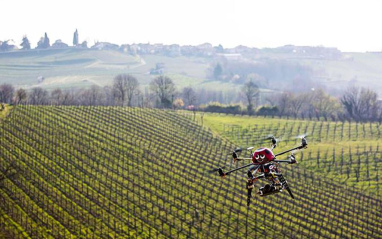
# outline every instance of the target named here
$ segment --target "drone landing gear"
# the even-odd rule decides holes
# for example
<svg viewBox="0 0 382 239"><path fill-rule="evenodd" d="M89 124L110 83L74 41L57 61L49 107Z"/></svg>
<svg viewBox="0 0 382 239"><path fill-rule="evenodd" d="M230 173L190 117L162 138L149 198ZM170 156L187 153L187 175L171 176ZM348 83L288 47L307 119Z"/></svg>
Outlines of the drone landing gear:
<svg viewBox="0 0 382 239"><path fill-rule="evenodd" d="M252 191L254 187L254 184L253 179L248 179L247 184L247 188L248 192L247 197L247 206L249 207L251 200L252 195Z"/></svg>
<svg viewBox="0 0 382 239"><path fill-rule="evenodd" d="M279 182L277 183L267 184L259 189L258 194L261 196L265 196L278 193L282 191L284 189L286 189L291 197L294 199L294 197L290 188L286 180L282 174L277 174L278 180ZM250 195L248 191L248 200L250 200ZM247 183L247 187L249 191L249 187ZM253 184L252 183L252 187L251 190L253 188ZM251 180L247 181L250 182Z"/></svg>
<svg viewBox="0 0 382 239"><path fill-rule="evenodd" d="M287 182L281 173L278 177L280 181L280 182L283 186L283 188L285 188L293 199L294 199L294 197L292 193L290 188L289 187L288 183Z"/></svg>
<svg viewBox="0 0 382 239"><path fill-rule="evenodd" d="M260 188L259 189L258 194L261 196L265 196L277 193L283 191L276 186L268 184L266 184L266 185Z"/></svg>

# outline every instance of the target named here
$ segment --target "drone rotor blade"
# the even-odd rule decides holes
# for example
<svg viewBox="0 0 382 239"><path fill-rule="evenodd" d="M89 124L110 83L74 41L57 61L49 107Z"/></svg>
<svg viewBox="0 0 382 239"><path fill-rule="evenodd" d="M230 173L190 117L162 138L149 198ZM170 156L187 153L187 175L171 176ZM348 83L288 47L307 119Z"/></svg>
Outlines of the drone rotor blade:
<svg viewBox="0 0 382 239"><path fill-rule="evenodd" d="M278 138L271 134L270 134L262 139L264 140L262 141L271 140L272 140L272 143L275 144L279 143L279 142L283 140L281 139L283 138L279 137Z"/></svg>
<svg viewBox="0 0 382 239"><path fill-rule="evenodd" d="M266 140L267 140L275 138L275 136L271 134L270 134L263 139Z"/></svg>
<svg viewBox="0 0 382 239"><path fill-rule="evenodd" d="M226 168L224 165L223 167L215 168L207 171L208 173L212 173L217 172L221 169L225 169Z"/></svg>
<svg viewBox="0 0 382 239"><path fill-rule="evenodd" d="M300 139L305 138L309 136L309 133L305 133L294 137L296 139Z"/></svg>

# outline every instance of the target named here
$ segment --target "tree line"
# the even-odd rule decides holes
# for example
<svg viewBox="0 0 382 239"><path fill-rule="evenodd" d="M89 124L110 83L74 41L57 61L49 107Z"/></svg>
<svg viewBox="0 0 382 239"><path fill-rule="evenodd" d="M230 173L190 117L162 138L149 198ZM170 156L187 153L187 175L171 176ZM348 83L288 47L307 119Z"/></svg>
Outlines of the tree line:
<svg viewBox="0 0 382 239"><path fill-rule="evenodd" d="M190 87L185 87L182 92L178 92L172 79L162 75L155 78L151 81L148 87L143 90L140 89L140 85L136 77L128 74L118 74L114 79L112 84L102 87L95 85L88 88L64 90L59 88L49 91L41 87L35 87L29 90L21 88L17 89L11 84L5 83L0 86L0 102L10 104L53 105L77 105L94 106L98 105L117 106L132 106L145 107L168 108L176 108L183 107L186 101L186 106L193 106L196 102L196 91Z"/></svg>
<svg viewBox="0 0 382 239"><path fill-rule="evenodd" d="M49 91L40 87L35 87L28 91L22 88L16 89L10 84L0 84L0 102L11 104L52 105L77 105L94 106L98 105L113 106L126 106L183 109L225 113L304 118L310 118L338 120L342 121L353 120L358 122L373 121L382 122L382 104L376 92L370 89L352 86L345 90L339 98L331 96L322 89L312 89L308 92L295 93L288 91L278 93L264 94L260 89L251 79L242 86L239 92L234 90L227 92L209 90L186 87L178 91L174 82L170 77L162 75L158 76L151 81L148 87L141 89L138 79L134 76L129 74L120 74L115 76L112 84L102 87L94 85L88 88L67 90L63 90L59 88Z"/></svg>
<svg viewBox="0 0 382 239"><path fill-rule="evenodd" d="M41 37L37 43L36 49L46 49L51 47L60 48L64 47L68 47L68 45L60 40L56 40L52 45L47 33L45 32L43 37ZM12 44L14 42L11 40L6 40L4 41L0 41L0 51L10 51L17 48L16 46ZM87 48L87 43L88 42L84 41L80 44L78 31L77 28L73 35L73 46L77 46ZM24 35L21 42L20 46L22 50L30 50L32 49L31 44L27 36L28 35Z"/></svg>

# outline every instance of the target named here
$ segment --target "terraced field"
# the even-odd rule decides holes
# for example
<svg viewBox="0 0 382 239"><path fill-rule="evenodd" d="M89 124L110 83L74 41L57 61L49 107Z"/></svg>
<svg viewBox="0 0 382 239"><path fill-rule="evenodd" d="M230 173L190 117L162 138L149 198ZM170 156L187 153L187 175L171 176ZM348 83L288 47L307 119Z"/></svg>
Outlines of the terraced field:
<svg viewBox="0 0 382 239"><path fill-rule="evenodd" d="M265 238L382 238L382 211L382 201L376 197L313 173L304 167L292 167L284 172L290 183L296 199L292 199L285 192L265 198L255 197L250 208L246 208L246 198L244 172L239 172L222 180L217 175L206 172L219 165L233 168L226 156L236 144L217 135L186 116L175 112L150 109L111 107L85 107L17 106L0 125L0 171L15 161L18 171L17 177L5 178L0 184L0 224L3 235L13 238Z"/></svg>

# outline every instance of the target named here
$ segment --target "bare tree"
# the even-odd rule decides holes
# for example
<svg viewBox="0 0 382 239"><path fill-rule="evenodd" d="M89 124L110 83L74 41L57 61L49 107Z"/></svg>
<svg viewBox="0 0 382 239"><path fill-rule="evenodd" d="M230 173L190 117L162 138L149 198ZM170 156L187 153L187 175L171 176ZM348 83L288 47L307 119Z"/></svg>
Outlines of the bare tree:
<svg viewBox="0 0 382 239"><path fill-rule="evenodd" d="M133 97L136 93L139 87L139 85L138 81L134 76L127 74L120 74L115 77L114 80L113 88L115 92L115 95L119 102L123 107L124 104L126 100L127 102L127 106L131 106L132 104L132 99Z"/></svg>
<svg viewBox="0 0 382 239"><path fill-rule="evenodd" d="M301 110L306 102L308 101L308 95L306 94L300 94L294 95L296 94L292 94L291 97L290 102L289 100L290 106L290 112L294 117L298 117L301 112Z"/></svg>
<svg viewBox="0 0 382 239"><path fill-rule="evenodd" d="M184 101L186 106L194 105L196 102L197 97L196 93L193 89L192 87L185 87L183 90L182 94L183 98Z"/></svg>
<svg viewBox="0 0 382 239"><path fill-rule="evenodd" d="M366 120L377 120L378 116L379 107L378 102L378 95L375 91L368 89L365 88L361 88L360 93L359 106L360 118L365 121Z"/></svg>
<svg viewBox="0 0 382 239"><path fill-rule="evenodd" d="M137 79L133 76L129 75L127 75L127 80L126 78L127 84L127 89L126 94L127 102L127 106L132 106L132 100L133 98L137 93L139 89L139 83Z"/></svg>
<svg viewBox="0 0 382 239"><path fill-rule="evenodd" d="M77 100L80 105L94 106L103 104L104 93L103 92L99 86L94 85L87 89L77 92Z"/></svg>
<svg viewBox="0 0 382 239"><path fill-rule="evenodd" d="M175 95L175 85L172 80L168 77L162 75L155 78L150 82L150 88L153 93L157 96L159 100L158 105L159 107L163 107L170 108L174 99Z"/></svg>
<svg viewBox="0 0 382 239"><path fill-rule="evenodd" d="M5 84L7 83L0 85L0 102L5 103L11 103L12 101L15 89L14 88L11 84Z"/></svg>
<svg viewBox="0 0 382 239"><path fill-rule="evenodd" d="M310 103L313 107L314 112L318 115L323 117L326 118L329 116L334 114L340 110L340 105L338 99L335 98L330 96L330 95L325 93L323 89L319 89L314 91L314 93L311 98L311 103Z"/></svg>
<svg viewBox="0 0 382 239"><path fill-rule="evenodd" d="M126 91L126 82L124 79L126 75L124 74L119 74L121 75L117 75L114 79L113 86L113 95L116 100L123 106L125 101Z"/></svg>
<svg viewBox="0 0 382 239"><path fill-rule="evenodd" d="M58 88L54 90L51 92L50 101L51 99L51 104L56 105L60 105L62 104L63 94L62 90Z"/></svg>
<svg viewBox="0 0 382 239"><path fill-rule="evenodd" d="M288 92L284 92L279 96L277 97L276 102L277 108L278 106L280 116L287 115L288 115L290 111L290 107L291 103L292 93Z"/></svg>
<svg viewBox="0 0 382 239"><path fill-rule="evenodd" d="M105 86L103 89L103 91L105 99L105 104L108 105L115 105L116 101L116 93L115 89L111 86Z"/></svg>
<svg viewBox="0 0 382 239"><path fill-rule="evenodd" d="M28 99L28 103L34 105L43 105L48 104L49 100L48 95L48 91L40 87L36 87L35 89L34 87L29 95Z"/></svg>
<svg viewBox="0 0 382 239"><path fill-rule="evenodd" d="M378 97L377 93L369 89L354 86L348 88L344 93L341 98L341 102L343 105L346 111L350 117L356 120L363 120L361 121L370 120L377 120L380 108L377 101Z"/></svg>
<svg viewBox="0 0 382 239"><path fill-rule="evenodd" d="M15 92L14 102L16 105L21 104L22 104L26 103L27 97L27 93L25 89L21 88L19 89Z"/></svg>
<svg viewBox="0 0 382 239"><path fill-rule="evenodd" d="M61 100L61 105L74 105L75 103L75 98L74 91L70 90L67 90L63 92Z"/></svg>
<svg viewBox="0 0 382 239"><path fill-rule="evenodd" d="M345 108L346 112L348 113L351 118L353 118L357 117L358 113L358 108L357 104L359 95L358 88L356 87L349 87L344 93L341 98L341 102Z"/></svg>
<svg viewBox="0 0 382 239"><path fill-rule="evenodd" d="M247 106L248 114L252 114L254 105L258 99L260 91L258 87L251 79L243 85L242 90L246 100L248 104Z"/></svg>

